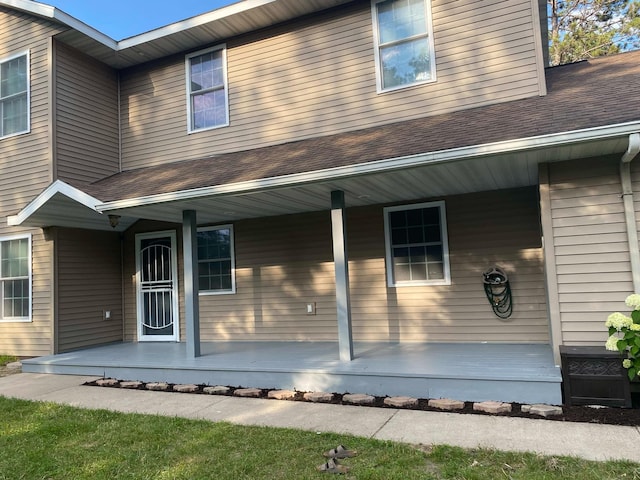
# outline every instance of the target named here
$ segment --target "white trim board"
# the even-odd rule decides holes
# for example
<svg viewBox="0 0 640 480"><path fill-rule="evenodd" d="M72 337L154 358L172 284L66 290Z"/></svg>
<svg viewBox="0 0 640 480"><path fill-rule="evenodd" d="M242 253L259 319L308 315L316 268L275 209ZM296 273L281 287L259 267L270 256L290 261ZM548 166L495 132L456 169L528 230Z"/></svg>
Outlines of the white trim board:
<svg viewBox="0 0 640 480"><path fill-rule="evenodd" d="M85 35L117 52L162 38L180 32L253 9L274 2L278 0L243 0L221 8L177 22L119 41L114 39L57 8L49 5L30 0L0 0L0 5L16 8L44 18L55 20Z"/></svg>
<svg viewBox="0 0 640 480"><path fill-rule="evenodd" d="M16 215L6 217L8 226L19 226L41 208L57 194L61 194L83 205L99 214L103 212L98 212L95 207L100 203L100 200L60 180L56 180Z"/></svg>

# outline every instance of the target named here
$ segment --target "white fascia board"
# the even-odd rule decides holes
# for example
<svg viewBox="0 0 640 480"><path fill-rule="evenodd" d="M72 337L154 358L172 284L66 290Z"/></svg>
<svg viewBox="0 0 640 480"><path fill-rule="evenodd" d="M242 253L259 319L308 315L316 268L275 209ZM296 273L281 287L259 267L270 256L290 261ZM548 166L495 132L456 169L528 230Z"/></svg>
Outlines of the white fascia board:
<svg viewBox="0 0 640 480"><path fill-rule="evenodd" d="M115 52L153 41L172 34L180 32L253 9L279 0L245 0L199 15L157 29L119 41L117 41L57 8L31 0L0 0L0 5L16 8L43 17L56 20L106 46L110 48Z"/></svg>
<svg viewBox="0 0 640 480"><path fill-rule="evenodd" d="M243 0L222 8L186 19L154 30L122 40L117 45L117 50L122 50L159 39L166 36L180 32L237 14L277 1L278 0Z"/></svg>
<svg viewBox="0 0 640 480"><path fill-rule="evenodd" d="M101 214L95 207L101 201L72 186L60 180L56 180L23 209L16 215L7 217L7 224L10 226L19 226L34 214L52 198L57 194L61 194Z"/></svg>
<svg viewBox="0 0 640 480"><path fill-rule="evenodd" d="M118 43L108 36L66 13L54 7L31 0L0 0L0 5L16 8L42 17L51 19L63 24L81 33L114 50L118 50Z"/></svg>
<svg viewBox="0 0 640 480"><path fill-rule="evenodd" d="M56 8L54 10L54 19L81 33L106 46L115 51L119 50L118 42L107 35L91 27L83 22Z"/></svg>
<svg viewBox="0 0 640 480"><path fill-rule="evenodd" d="M55 8L51 6L44 4L31 0L0 0L0 5L5 5L9 7L13 7L41 16L49 18L53 18Z"/></svg>
<svg viewBox="0 0 640 480"><path fill-rule="evenodd" d="M560 146L588 141L601 140L626 135L640 131L640 121L619 124L510 140L470 146L393 158L348 166L339 167L249 181L179 191L101 203L96 206L97 212L103 212L168 202L189 200L197 198L256 192L276 188L287 187L397 170L493 155Z"/></svg>

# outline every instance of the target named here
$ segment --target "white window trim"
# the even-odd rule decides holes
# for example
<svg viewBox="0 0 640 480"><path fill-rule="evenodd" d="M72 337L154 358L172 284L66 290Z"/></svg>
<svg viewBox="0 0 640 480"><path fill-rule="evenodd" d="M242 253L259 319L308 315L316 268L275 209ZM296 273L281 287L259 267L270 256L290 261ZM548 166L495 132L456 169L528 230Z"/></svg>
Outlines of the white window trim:
<svg viewBox="0 0 640 480"><path fill-rule="evenodd" d="M229 126L230 122L229 100L227 70L227 53L226 44L222 44L216 46L191 53L185 56L185 70L186 88L187 110L187 132L188 134L212 130ZM190 62L192 58L208 53L219 50L222 50L223 79L225 98L226 122L222 124L204 128L194 129L192 124L193 120L192 113L191 91Z"/></svg>
<svg viewBox="0 0 640 480"><path fill-rule="evenodd" d="M0 242L15 240L26 239L28 240L28 261L29 269L28 275L29 305L28 318L20 317L0 318L0 323L27 323L32 322L33 296L32 279L33 266L32 265L32 237L30 233L26 235L17 235L2 237L0 237ZM1 304L0 308L2 308Z"/></svg>
<svg viewBox="0 0 640 480"><path fill-rule="evenodd" d="M371 7L373 23L374 49L374 54L376 74L376 87L377 93L385 93L436 82L436 59L434 42L433 37L433 24L431 10L431 0L423 0L425 10L427 25L427 33L431 57L430 60L430 79L388 88L383 88L383 71L380 58L378 18L376 5L386 0L371 0Z"/></svg>
<svg viewBox="0 0 640 480"><path fill-rule="evenodd" d="M26 130L18 132L13 133L8 135L0 136L0 140L1 140L21 135L27 134L31 132L31 117L30 119L31 107L30 103L31 97L31 87L30 64L30 52L31 51L27 50L7 57L0 58L0 64L7 62L19 57L26 56L27 91L26 90L27 104L27 126Z"/></svg>
<svg viewBox="0 0 640 480"><path fill-rule="evenodd" d="M203 296L216 295L230 295L236 293L235 256L235 241L233 224L227 224L223 225L219 225L203 227L198 227L197 232L205 231L229 229L230 233L230 245L231 267L231 281L232 285L230 290L199 290L199 295ZM200 258L198 258L198 271L199 269Z"/></svg>
<svg viewBox="0 0 640 480"><path fill-rule="evenodd" d="M422 286L443 285L451 285L450 263L448 243L445 202L441 201L427 202L418 204L402 205L384 208L384 226L385 240L386 260L387 282L388 287ZM408 281L396 282L394 278L391 236L391 228L389 222L389 213L396 211L403 211L431 207L439 207L441 232L443 251L443 262L444 278L436 280L414 281Z"/></svg>

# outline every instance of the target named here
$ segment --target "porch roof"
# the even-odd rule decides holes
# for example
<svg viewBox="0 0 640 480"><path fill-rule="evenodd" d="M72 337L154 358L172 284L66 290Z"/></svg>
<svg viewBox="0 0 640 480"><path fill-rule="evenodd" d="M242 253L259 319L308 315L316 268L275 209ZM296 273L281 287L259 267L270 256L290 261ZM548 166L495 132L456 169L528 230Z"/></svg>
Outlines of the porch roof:
<svg viewBox="0 0 640 480"><path fill-rule="evenodd" d="M109 213L131 218L144 218L182 222L182 210L197 210L199 223L227 222L239 219L328 209L330 191L345 190L348 206L387 203L477 191L535 185L538 180L538 163L623 153L627 149L629 133L640 132L640 50L547 69L547 95L518 100L327 136L122 172L89 185L75 185L78 189L99 200L91 214ZM24 225L43 226L52 224L45 208L23 216L27 206L18 216Z"/></svg>
<svg viewBox="0 0 640 480"><path fill-rule="evenodd" d="M333 135L314 138L246 151L235 152L122 172L87 186L85 190L107 203L122 200L223 185L366 164L475 146L503 143L503 151L520 150L517 143L505 144L510 140L522 140L526 146L526 139L623 123L640 121L640 50L547 69L547 95L427 117ZM487 148L486 153L498 153Z"/></svg>

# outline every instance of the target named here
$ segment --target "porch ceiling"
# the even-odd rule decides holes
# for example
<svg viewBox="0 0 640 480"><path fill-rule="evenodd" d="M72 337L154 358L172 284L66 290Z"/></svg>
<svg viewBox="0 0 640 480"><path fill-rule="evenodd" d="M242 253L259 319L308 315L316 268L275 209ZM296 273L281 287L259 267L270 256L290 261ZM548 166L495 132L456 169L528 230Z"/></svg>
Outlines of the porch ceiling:
<svg viewBox="0 0 640 480"><path fill-rule="evenodd" d="M560 161L624 153L628 145L628 134L613 138L596 140L581 143L482 156L460 160L426 163L420 166L363 174L341 170L334 178L304 182L304 180L284 186L252 189L250 184L245 191L199 193L194 190L191 197L188 192L176 192L175 197L184 194L186 198L172 199L171 195L163 196L161 201L123 208L98 208L104 212L125 216L181 223L183 210L196 210L198 224L221 223L243 219L326 210L330 209L330 193L334 190L341 190L345 192L347 207L386 204L481 191L538 185L538 163Z"/></svg>

